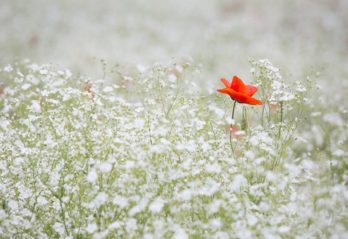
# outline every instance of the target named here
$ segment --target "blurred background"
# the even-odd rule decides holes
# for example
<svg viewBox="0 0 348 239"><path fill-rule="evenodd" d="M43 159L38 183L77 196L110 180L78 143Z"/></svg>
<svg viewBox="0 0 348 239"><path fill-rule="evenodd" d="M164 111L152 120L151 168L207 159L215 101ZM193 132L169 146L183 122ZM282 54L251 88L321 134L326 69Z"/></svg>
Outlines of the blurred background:
<svg viewBox="0 0 348 239"><path fill-rule="evenodd" d="M223 0L171 0L167 1L159 0L59 0L55 1L37 0L1 0L0 11L0 65L27 58L38 63L49 63L68 68L75 72L97 77L101 74L102 68L100 60L105 60L111 65L118 64L122 66L150 65L156 62L166 62L191 57L196 64L200 64L202 73L200 81L215 82L222 76L229 77L236 73L247 81L251 79L249 59L268 58L275 66L280 67L287 78L300 79L309 74L320 71L323 87L332 87L341 91L348 88L348 0L254 0L250 1L238 0L231 1Z"/></svg>

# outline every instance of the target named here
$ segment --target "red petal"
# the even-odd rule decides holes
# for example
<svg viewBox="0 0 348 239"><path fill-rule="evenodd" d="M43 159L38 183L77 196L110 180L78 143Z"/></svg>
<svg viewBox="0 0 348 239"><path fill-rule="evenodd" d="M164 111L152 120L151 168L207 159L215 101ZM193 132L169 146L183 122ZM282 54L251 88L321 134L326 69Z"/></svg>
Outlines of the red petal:
<svg viewBox="0 0 348 239"><path fill-rule="evenodd" d="M231 88L236 91L241 93L245 93L246 91L246 87L242 80L237 76L234 76L232 81Z"/></svg>
<svg viewBox="0 0 348 239"><path fill-rule="evenodd" d="M262 105L263 103L259 100L255 98L249 97L247 97L244 103L246 104L255 105Z"/></svg>
<svg viewBox="0 0 348 239"><path fill-rule="evenodd" d="M222 78L220 79L223 84L224 84L226 88L230 88L231 87L229 82L224 78Z"/></svg>
<svg viewBox="0 0 348 239"><path fill-rule="evenodd" d="M218 92L222 93L227 94L234 100L238 101L240 103L244 103L245 99L245 98L249 97L245 95L230 88L225 88L223 89L219 89Z"/></svg>
<svg viewBox="0 0 348 239"><path fill-rule="evenodd" d="M248 96L248 95L238 92L233 89L229 88L225 88L223 89L218 89L218 92L225 94L228 94L232 99L238 101L236 102L243 103L253 105L261 105L262 103L261 101L254 98Z"/></svg>
<svg viewBox="0 0 348 239"><path fill-rule="evenodd" d="M257 89L257 87L250 85L246 85L246 94L251 97L252 96L256 93Z"/></svg>
<svg viewBox="0 0 348 239"><path fill-rule="evenodd" d="M229 88L225 88L221 89L216 90L221 93L230 95L231 94L231 89ZM235 91L232 90L234 93Z"/></svg>

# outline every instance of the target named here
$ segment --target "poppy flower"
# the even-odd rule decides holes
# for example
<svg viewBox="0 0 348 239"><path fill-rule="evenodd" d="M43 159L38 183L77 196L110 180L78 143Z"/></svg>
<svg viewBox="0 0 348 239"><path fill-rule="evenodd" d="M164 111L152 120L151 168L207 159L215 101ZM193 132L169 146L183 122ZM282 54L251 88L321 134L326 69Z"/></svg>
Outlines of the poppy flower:
<svg viewBox="0 0 348 239"><path fill-rule="evenodd" d="M229 83L226 79L222 78L221 80L223 84L224 84L226 88L216 90L219 92L224 94L228 94L231 98L231 99L243 104L256 105L260 105L263 103L258 99L251 97L256 93L257 89L255 86L249 85L244 84L242 80L237 76L234 76L231 83Z"/></svg>

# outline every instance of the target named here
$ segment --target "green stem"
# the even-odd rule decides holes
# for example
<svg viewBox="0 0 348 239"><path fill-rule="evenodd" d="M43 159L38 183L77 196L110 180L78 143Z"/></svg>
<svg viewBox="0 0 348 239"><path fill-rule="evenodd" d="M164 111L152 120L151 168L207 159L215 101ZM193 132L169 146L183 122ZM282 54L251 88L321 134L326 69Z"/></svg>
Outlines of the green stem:
<svg viewBox="0 0 348 239"><path fill-rule="evenodd" d="M246 132L247 132L248 126L247 111L245 107L243 107L243 114L242 125L241 129Z"/></svg>
<svg viewBox="0 0 348 239"><path fill-rule="evenodd" d="M234 101L234 103L232 113L232 121L234 118L235 109L237 101Z"/></svg>
<svg viewBox="0 0 348 239"><path fill-rule="evenodd" d="M281 101L280 104L281 109L280 110L280 123L278 135L279 139L281 136L281 132L283 121L283 101Z"/></svg>
<svg viewBox="0 0 348 239"><path fill-rule="evenodd" d="M231 122L229 130L230 132L230 144L232 152L234 153L234 150L232 142L232 126L233 126L232 122ZM234 101L232 112L231 118L233 122L234 119L235 109L237 101Z"/></svg>
<svg viewBox="0 0 348 239"><path fill-rule="evenodd" d="M264 104L262 109L261 122L262 128L264 125L264 118L263 120L264 116L265 108L265 104Z"/></svg>

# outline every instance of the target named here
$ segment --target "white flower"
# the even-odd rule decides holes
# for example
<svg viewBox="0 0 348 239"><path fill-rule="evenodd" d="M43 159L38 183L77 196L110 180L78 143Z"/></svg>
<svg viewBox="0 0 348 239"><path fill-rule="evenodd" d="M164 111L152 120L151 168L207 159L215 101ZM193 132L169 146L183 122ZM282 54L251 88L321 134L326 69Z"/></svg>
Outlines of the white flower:
<svg viewBox="0 0 348 239"><path fill-rule="evenodd" d="M260 85L266 93L266 95L262 97L267 97L266 101L267 100L271 102L281 102L290 101L295 99L295 95L291 91L289 87L285 84L280 73L280 70L272 65L272 63L267 59L261 59L263 60L251 61L253 71L252 72L258 85Z"/></svg>
<svg viewBox="0 0 348 239"><path fill-rule="evenodd" d="M6 72L12 72L13 71L13 67L11 65L7 65L2 69Z"/></svg>
<svg viewBox="0 0 348 239"><path fill-rule="evenodd" d="M28 83L24 83L26 84L23 84L21 88L23 89L21 90L26 90L30 88L31 86L32 85Z"/></svg>
<svg viewBox="0 0 348 239"><path fill-rule="evenodd" d="M173 238L176 239L188 239L188 236L186 232L178 225L177 225L173 228L175 228L174 230L175 232Z"/></svg>
<svg viewBox="0 0 348 239"><path fill-rule="evenodd" d="M64 225L61 223L56 222L53 226L53 228L58 234L63 235L64 235L65 232Z"/></svg>
<svg viewBox="0 0 348 239"><path fill-rule="evenodd" d="M18 210L18 203L15 201L14 200L10 200L8 203L8 207L12 210L14 211Z"/></svg>
<svg viewBox="0 0 348 239"><path fill-rule="evenodd" d="M96 197L90 204L90 208L98 208L106 203L108 199L108 195L104 192L100 192Z"/></svg>
<svg viewBox="0 0 348 239"><path fill-rule="evenodd" d="M163 207L165 202L162 198L159 197L157 198L150 204L149 209L150 211L154 213L158 213L161 212L161 211Z"/></svg>
<svg viewBox="0 0 348 239"><path fill-rule="evenodd" d="M43 206L45 206L48 202L44 197L40 196L37 198L37 201L38 205Z"/></svg>
<svg viewBox="0 0 348 239"><path fill-rule="evenodd" d="M177 77L173 74L169 74L168 77L168 81L172 83L175 83L177 79Z"/></svg>
<svg viewBox="0 0 348 239"><path fill-rule="evenodd" d="M96 224L94 223L90 224L89 223L86 229L87 232L91 234L95 232L98 228Z"/></svg>
<svg viewBox="0 0 348 239"><path fill-rule="evenodd" d="M342 118L339 113L328 113L323 116L323 120L328 123L335 126L340 126L344 125L344 120Z"/></svg>
<svg viewBox="0 0 348 239"><path fill-rule="evenodd" d="M126 197L122 197L122 196L117 195L113 197L113 204L114 204L122 208L124 208L128 206L128 199Z"/></svg>
<svg viewBox="0 0 348 239"><path fill-rule="evenodd" d="M107 162L104 162L100 164L99 168L101 172L106 173L110 172L112 168L112 165L111 164Z"/></svg>
<svg viewBox="0 0 348 239"><path fill-rule="evenodd" d="M113 91L113 88L110 86L106 86L103 90L104 93L109 93Z"/></svg>
<svg viewBox="0 0 348 239"><path fill-rule="evenodd" d="M143 119L137 118L139 119L135 119L133 125L134 123L134 127L139 128L143 127L145 122Z"/></svg>
<svg viewBox="0 0 348 239"><path fill-rule="evenodd" d="M41 112L41 108L40 103L39 101L33 100L31 105L30 110L32 110L34 112L39 113Z"/></svg>
<svg viewBox="0 0 348 239"><path fill-rule="evenodd" d="M247 181L246 178L242 175L236 175L234 178L230 187L232 191L236 192L240 190L240 188L245 186L247 185Z"/></svg>
<svg viewBox="0 0 348 239"><path fill-rule="evenodd" d="M93 183L97 180L98 176L95 170L91 170L88 174L86 179L87 179L88 182Z"/></svg>

